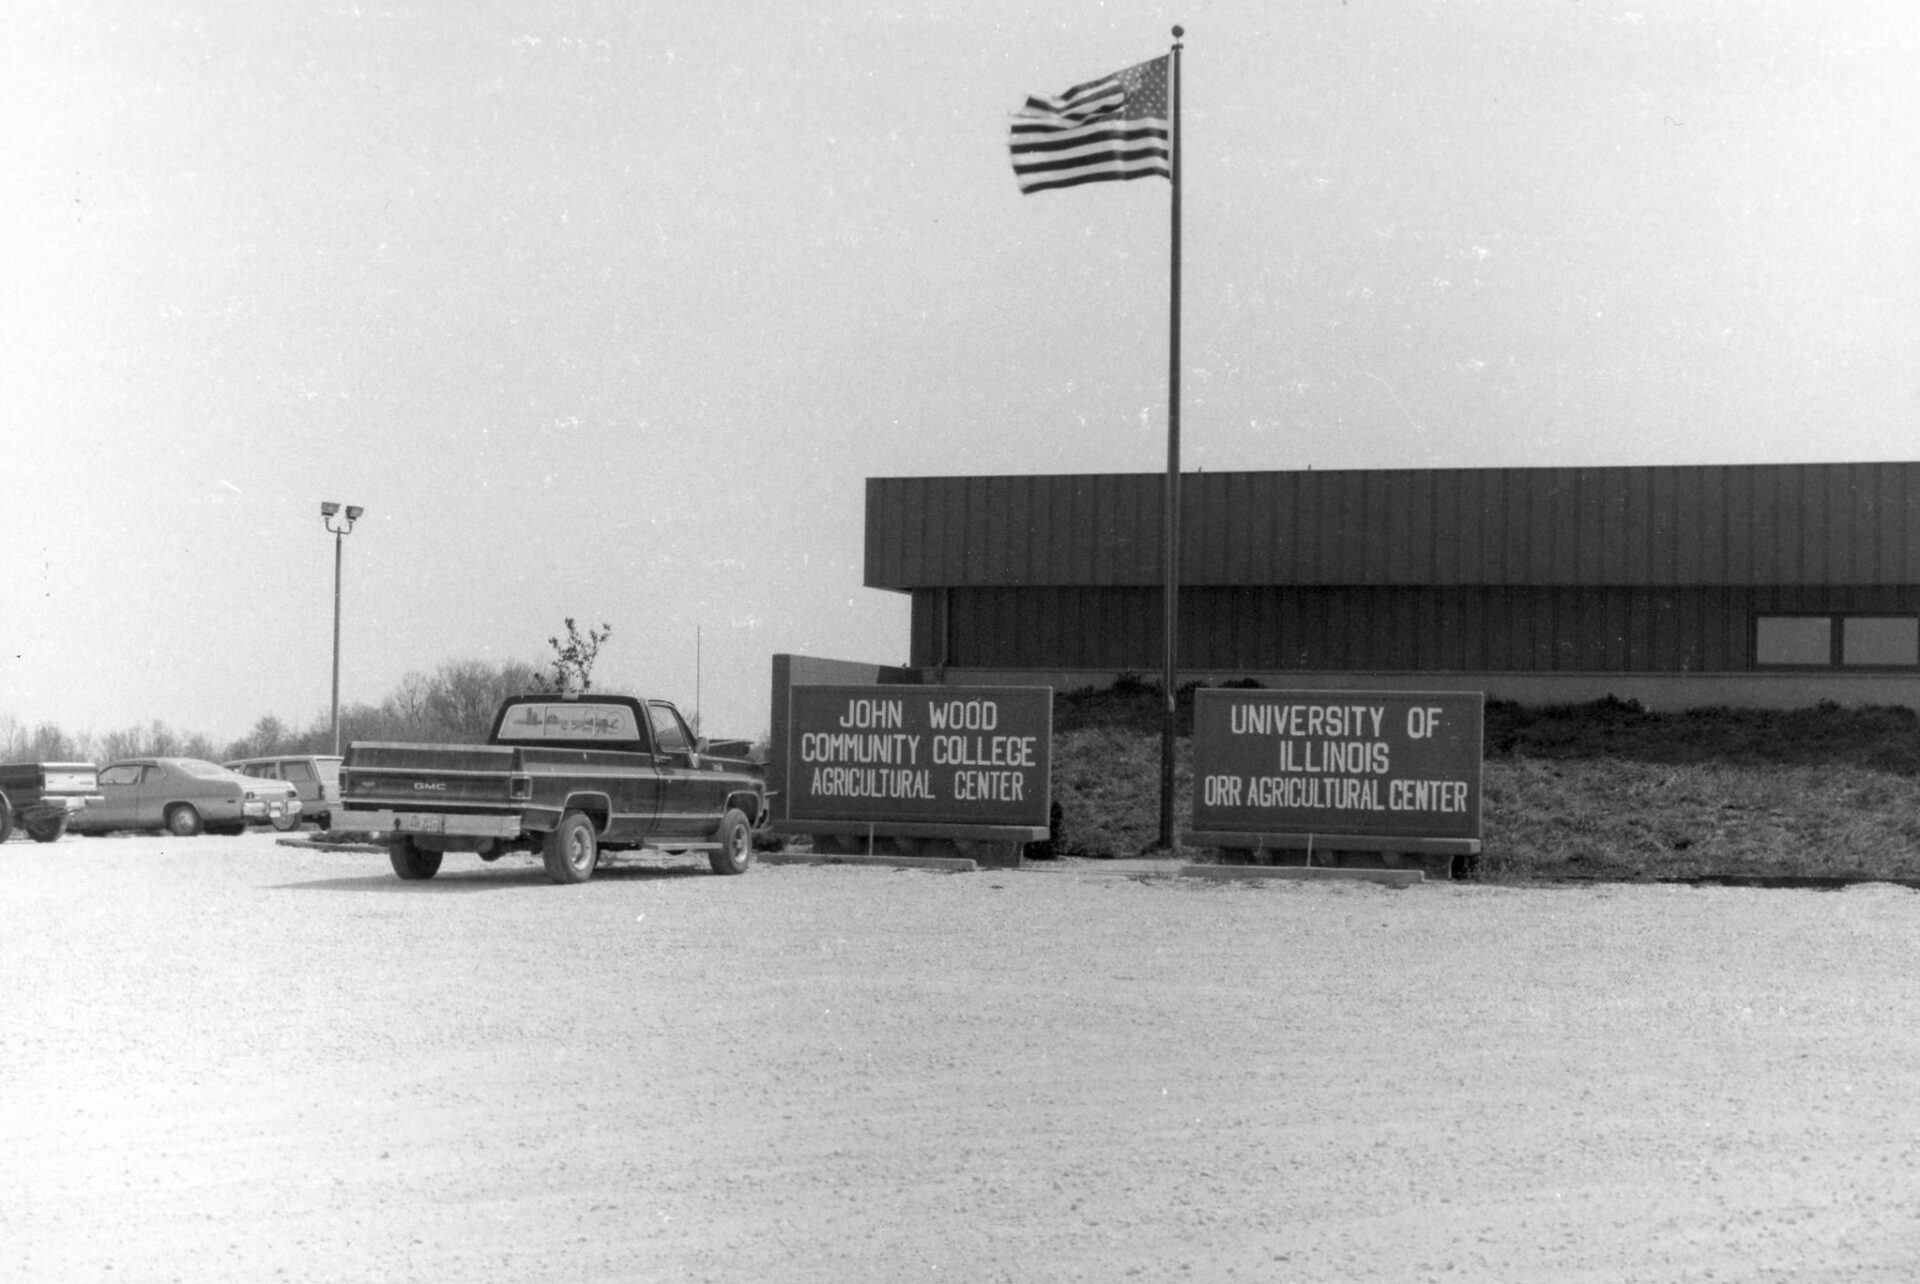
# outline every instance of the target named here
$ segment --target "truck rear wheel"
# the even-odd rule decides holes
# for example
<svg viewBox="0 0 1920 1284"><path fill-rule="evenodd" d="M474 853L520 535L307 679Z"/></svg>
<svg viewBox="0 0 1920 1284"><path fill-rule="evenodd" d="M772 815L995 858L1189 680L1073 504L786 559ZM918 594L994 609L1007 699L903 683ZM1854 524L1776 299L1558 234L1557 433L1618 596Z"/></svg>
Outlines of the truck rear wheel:
<svg viewBox="0 0 1920 1284"><path fill-rule="evenodd" d="M64 835L67 829L68 819L65 813L51 818L38 820L30 820L25 826L30 837L36 842L47 843L56 841Z"/></svg>
<svg viewBox="0 0 1920 1284"><path fill-rule="evenodd" d="M728 875L743 874L752 865L754 857L751 827L745 815L737 809L728 809L717 834L721 846L709 853L711 871L717 874Z"/></svg>
<svg viewBox="0 0 1920 1284"><path fill-rule="evenodd" d="M570 811L564 814L558 826L545 837L541 850L548 879L555 884L579 884L589 880L597 862L597 839L592 822L588 816L578 811Z"/></svg>
<svg viewBox="0 0 1920 1284"><path fill-rule="evenodd" d="M443 853L421 849L407 835L396 835L389 842L390 863L396 875L403 880L423 880L432 878L439 870L443 857Z"/></svg>

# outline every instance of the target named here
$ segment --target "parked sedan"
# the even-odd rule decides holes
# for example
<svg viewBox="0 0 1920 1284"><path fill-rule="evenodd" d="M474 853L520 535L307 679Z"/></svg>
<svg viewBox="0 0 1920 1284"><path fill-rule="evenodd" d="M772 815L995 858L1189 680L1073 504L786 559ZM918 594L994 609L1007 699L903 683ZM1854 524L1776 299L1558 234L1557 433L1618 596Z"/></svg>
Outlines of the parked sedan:
<svg viewBox="0 0 1920 1284"><path fill-rule="evenodd" d="M190 758L152 757L117 761L99 769L96 792L100 799L69 819L69 829L90 834L119 829L164 829L181 837L205 832L234 834L253 824L285 823L286 816L298 816L301 804L291 784L283 781L249 778L208 761Z"/></svg>

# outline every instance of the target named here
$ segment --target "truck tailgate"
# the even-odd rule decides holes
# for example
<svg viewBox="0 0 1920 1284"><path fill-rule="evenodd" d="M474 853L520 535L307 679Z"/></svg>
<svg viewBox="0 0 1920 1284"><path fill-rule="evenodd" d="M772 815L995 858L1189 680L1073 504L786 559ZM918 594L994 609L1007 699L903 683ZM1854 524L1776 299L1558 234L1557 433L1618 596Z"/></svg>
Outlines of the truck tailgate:
<svg viewBox="0 0 1920 1284"><path fill-rule="evenodd" d="M342 771L341 799L347 807L422 809L509 806L517 752L513 747L355 743Z"/></svg>

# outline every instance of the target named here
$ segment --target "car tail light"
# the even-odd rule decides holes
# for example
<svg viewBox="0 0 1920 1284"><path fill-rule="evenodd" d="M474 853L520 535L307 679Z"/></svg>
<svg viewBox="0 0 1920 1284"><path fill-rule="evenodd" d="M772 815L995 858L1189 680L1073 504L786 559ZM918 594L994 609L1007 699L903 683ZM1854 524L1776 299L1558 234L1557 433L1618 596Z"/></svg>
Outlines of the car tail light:
<svg viewBox="0 0 1920 1284"><path fill-rule="evenodd" d="M530 799L531 793L531 780L529 776L522 774L515 774L509 776L509 800L523 800Z"/></svg>

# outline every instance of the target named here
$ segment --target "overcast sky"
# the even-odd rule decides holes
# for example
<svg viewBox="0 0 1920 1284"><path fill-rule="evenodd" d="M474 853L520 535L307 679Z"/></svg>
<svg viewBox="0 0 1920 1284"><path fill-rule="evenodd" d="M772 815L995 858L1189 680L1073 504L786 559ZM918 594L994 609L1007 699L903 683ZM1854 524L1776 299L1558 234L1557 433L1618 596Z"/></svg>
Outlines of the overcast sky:
<svg viewBox="0 0 1920 1284"><path fill-rule="evenodd" d="M22 0L0 57L0 716L100 732L154 719L227 741L268 712L305 727L329 707L334 548L317 515L322 498L366 507L345 548L343 701L378 701L407 673L459 658L543 660L564 616L614 625L598 684L699 702L715 735L764 731L773 652L904 661L907 600L862 587L863 479L876 475L1161 471L1165 459L1169 185L1160 179L1019 196L1006 152L1007 117L1022 101L1164 53L1184 22L1185 462L1190 470L1908 460L1920 411L1920 4L1767 0L1254 0L1169 6L1032 1L231 4L230 0Z"/></svg>

